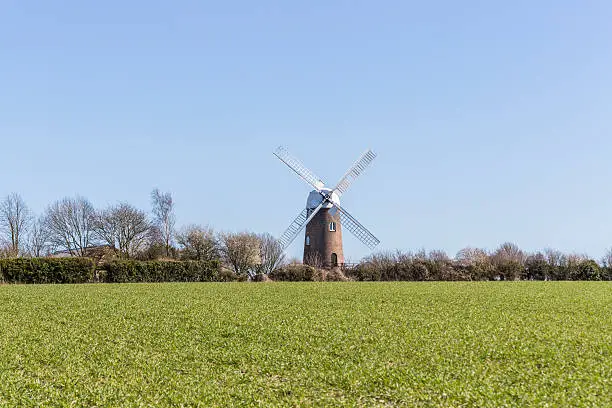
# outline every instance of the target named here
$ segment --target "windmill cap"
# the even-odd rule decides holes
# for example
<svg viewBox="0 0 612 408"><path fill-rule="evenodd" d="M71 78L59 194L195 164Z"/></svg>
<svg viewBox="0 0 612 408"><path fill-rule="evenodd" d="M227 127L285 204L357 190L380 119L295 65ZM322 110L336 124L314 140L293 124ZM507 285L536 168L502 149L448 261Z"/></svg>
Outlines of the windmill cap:
<svg viewBox="0 0 612 408"><path fill-rule="evenodd" d="M319 191L314 190L309 193L306 205L306 209L314 209L319 206L323 199L323 197ZM331 198L332 202L340 204L340 200L338 195L336 193L332 193ZM322 188L321 191L323 193L331 193L332 190L328 188ZM322 208L331 208L334 206L328 202Z"/></svg>

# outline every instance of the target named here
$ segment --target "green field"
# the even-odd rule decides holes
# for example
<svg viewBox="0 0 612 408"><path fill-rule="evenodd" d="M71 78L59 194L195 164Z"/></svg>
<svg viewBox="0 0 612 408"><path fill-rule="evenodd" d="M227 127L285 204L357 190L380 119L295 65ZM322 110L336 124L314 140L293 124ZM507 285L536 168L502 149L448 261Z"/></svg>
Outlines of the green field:
<svg viewBox="0 0 612 408"><path fill-rule="evenodd" d="M612 406L612 283L564 282L516 282L448 283L244 283L0 286L0 406L53 406L252 405L333 406L342 405L545 406Z"/></svg>

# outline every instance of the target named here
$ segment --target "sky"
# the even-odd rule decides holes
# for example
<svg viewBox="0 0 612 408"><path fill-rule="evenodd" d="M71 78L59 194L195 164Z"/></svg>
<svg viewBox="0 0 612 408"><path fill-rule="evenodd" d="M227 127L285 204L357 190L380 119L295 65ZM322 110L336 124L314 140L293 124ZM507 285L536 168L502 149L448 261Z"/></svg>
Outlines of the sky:
<svg viewBox="0 0 612 408"><path fill-rule="evenodd" d="M80 194L99 208L124 200L148 211L153 187L173 193L178 225L205 224L218 230L268 232L278 237L304 207L310 188L271 153L282 144L328 184L333 186L362 152L371 147L379 156L342 198L342 205L381 240L378 250L444 249L452 256L466 245L491 249L508 240L531 252L548 247L600 257L612 244L612 137L612 3L606 0L472 1L236 1L56 1L0 0L0 197L17 191L37 215L56 199ZM371 251L345 231L345 258L356 261ZM301 255L303 239L297 239L287 251L292 257Z"/></svg>

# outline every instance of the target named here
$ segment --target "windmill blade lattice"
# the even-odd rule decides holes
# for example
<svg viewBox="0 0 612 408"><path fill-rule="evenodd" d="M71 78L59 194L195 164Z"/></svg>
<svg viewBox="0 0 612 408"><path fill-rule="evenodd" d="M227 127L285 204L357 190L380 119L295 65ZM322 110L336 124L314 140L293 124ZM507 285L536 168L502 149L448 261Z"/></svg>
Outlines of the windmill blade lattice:
<svg viewBox="0 0 612 408"><path fill-rule="evenodd" d="M339 196L345 193L349 187L355 180L367 167L376 157L376 154L372 150L368 150L358 159L342 178L338 183L334 190Z"/></svg>
<svg viewBox="0 0 612 408"><path fill-rule="evenodd" d="M341 224L343 228L348 229L351 233L372 250L377 246L380 242L370 231L361 224L343 208L339 205L335 203L335 207L337 207L340 213Z"/></svg>
<svg viewBox="0 0 612 408"><path fill-rule="evenodd" d="M295 238L301 229L305 222L307 218L307 209L304 209L293 221L285 231L282 235L279 241L283 249L289 246L289 245Z"/></svg>
<svg viewBox="0 0 612 408"><path fill-rule="evenodd" d="M287 151L285 147L281 146L275 150L274 155L276 156L295 172L303 179L311 185L319 192L324 186L323 181L311 171L298 159L294 157Z"/></svg>
<svg viewBox="0 0 612 408"><path fill-rule="evenodd" d="M326 201L324 199L319 206L315 209L308 215L308 209L304 209L294 220L283 234L279 240L284 251L288 247L300 232L321 209L325 205Z"/></svg>

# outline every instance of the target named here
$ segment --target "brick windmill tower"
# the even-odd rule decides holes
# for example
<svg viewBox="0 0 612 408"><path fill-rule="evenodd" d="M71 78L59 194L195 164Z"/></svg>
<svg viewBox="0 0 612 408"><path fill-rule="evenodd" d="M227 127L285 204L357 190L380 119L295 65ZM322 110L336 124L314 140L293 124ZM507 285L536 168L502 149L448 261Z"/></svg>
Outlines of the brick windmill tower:
<svg viewBox="0 0 612 408"><path fill-rule="evenodd" d="M340 205L340 198L356 178L360 175L376 156L371 150L366 151L352 166L333 189L326 188L323 182L297 159L289 154L287 150L281 146L273 153L303 179L315 188L308 196L306 206L290 225L279 240L284 251L306 226L304 241L304 263L317 266L332 267L344 264L344 258L342 240L342 227L353 233L362 242L372 250L380 241L343 208Z"/></svg>

